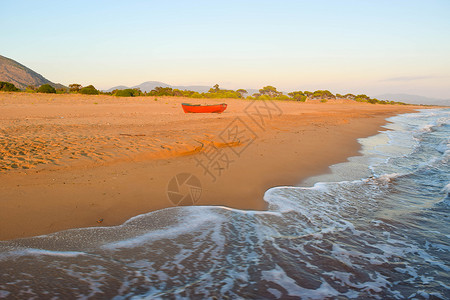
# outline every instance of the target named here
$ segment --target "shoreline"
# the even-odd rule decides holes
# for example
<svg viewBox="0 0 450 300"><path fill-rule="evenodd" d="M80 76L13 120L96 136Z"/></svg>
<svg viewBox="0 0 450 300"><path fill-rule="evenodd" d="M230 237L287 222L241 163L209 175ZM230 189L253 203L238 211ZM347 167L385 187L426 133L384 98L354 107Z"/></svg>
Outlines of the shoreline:
<svg viewBox="0 0 450 300"><path fill-rule="evenodd" d="M44 164L38 164L28 169L0 171L0 241L46 234L72 228L119 225L134 216L173 206L167 195L168 183L176 175L182 173L194 174L200 181L203 192L196 205L217 205L240 209L263 210L267 207L262 195L273 186L297 185L307 178L328 172L331 165L344 161L358 154L361 146L356 139L374 135L381 130L389 116L415 111L419 106L398 106L351 103L314 103L276 102L277 107L271 107L273 114L261 125L251 115L243 112L251 102L247 100L225 99L230 107L221 115L187 115L181 112L180 103L187 100L182 98L162 98L157 101L143 97L136 99L121 99L105 96L78 97L73 95L19 95L10 100L6 94L0 94L0 104L2 108L0 129L14 136L15 145L35 139L51 146L31 148L32 152L49 153ZM222 154L221 164L207 172L199 166L199 159L206 157L208 145ZM248 131L237 141L228 138L235 128ZM65 146L77 157L70 159L64 151ZM200 102L223 102L224 99L201 99Z"/></svg>

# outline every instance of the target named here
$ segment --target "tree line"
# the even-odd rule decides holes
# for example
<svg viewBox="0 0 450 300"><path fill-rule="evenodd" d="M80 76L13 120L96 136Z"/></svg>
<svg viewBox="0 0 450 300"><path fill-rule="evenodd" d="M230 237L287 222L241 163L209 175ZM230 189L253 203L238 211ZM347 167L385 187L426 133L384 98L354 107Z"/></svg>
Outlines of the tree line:
<svg viewBox="0 0 450 300"><path fill-rule="evenodd" d="M327 90L317 90L313 92L307 91L295 91L291 92L286 95L282 92L278 91L274 86L266 86L259 90L259 92L252 95L246 95L249 93L244 89L233 90L227 89L221 89L218 84L214 85L208 92L200 93L195 91L175 89L168 87L156 87L152 90L148 92L143 92L138 88L118 89L108 92L97 90L93 85L83 86L80 84L70 84L68 89L56 89L47 83L37 88L29 85L24 92L52 93L63 94L76 93L90 95L108 95L120 97L150 96L157 97L165 96L197 98L228 98L258 100L281 100L305 102L309 100L319 100L323 102L336 99L344 99L375 104L398 104L405 105L405 103L393 101L376 99L363 94L355 95L350 93L344 94L334 94ZM15 84L5 82L0 82L0 91L21 91L13 85Z"/></svg>

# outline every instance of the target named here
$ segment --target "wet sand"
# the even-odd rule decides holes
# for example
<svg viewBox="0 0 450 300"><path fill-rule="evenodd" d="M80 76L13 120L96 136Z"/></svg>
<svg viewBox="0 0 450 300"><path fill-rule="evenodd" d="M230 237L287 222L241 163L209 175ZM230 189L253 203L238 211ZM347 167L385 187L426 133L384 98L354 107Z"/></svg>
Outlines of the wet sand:
<svg viewBox="0 0 450 300"><path fill-rule="evenodd" d="M120 98L109 96L59 95L15 93L0 93L0 239L4 240L50 233L70 228L117 225L136 215L180 204L213 205L220 205L242 209L265 209L264 192L274 186L298 184L308 177L327 172L329 166L357 154L360 147L356 139L376 134L389 116L414 111L414 106L373 105L340 100L323 103L271 102L230 99L194 99L163 97ZM185 114L180 107L182 102L209 104L226 102L229 108L222 114ZM194 175L200 182L193 182L194 190L183 184L177 192L169 182L178 174Z"/></svg>

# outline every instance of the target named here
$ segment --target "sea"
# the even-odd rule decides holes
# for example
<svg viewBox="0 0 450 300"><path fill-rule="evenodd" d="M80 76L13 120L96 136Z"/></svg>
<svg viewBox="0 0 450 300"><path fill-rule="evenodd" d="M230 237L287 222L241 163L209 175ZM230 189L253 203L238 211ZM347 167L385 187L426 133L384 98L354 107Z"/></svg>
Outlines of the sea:
<svg viewBox="0 0 450 300"><path fill-rule="evenodd" d="M11 299L315 299L450 299L450 109L425 109L389 118L384 130L372 137L359 139L362 149L359 155L331 167L331 173L309 179L297 186L273 187L266 192L264 198L268 205L267 211L248 211L219 206L191 206L170 208L134 217L120 226L74 229L37 237L0 242L0 298Z"/></svg>

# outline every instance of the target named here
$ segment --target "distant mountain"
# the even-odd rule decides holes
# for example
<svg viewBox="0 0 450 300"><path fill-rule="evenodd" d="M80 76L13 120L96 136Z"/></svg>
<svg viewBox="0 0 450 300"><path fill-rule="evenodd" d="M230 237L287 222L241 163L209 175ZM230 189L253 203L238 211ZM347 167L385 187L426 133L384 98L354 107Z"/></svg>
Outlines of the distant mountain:
<svg viewBox="0 0 450 300"><path fill-rule="evenodd" d="M148 92L152 90L157 87L169 87L173 89L185 90L189 90L201 93L206 92L207 92L213 87L211 86L203 86L199 85L185 86L172 86L172 85L157 81L148 81L138 85L130 87L124 86L116 86L106 90L106 92L110 92L117 89L138 88L142 91L144 92ZM258 92L258 90L252 89L247 89L247 90L251 96L254 93Z"/></svg>
<svg viewBox="0 0 450 300"><path fill-rule="evenodd" d="M169 87L175 89L186 90L190 90L198 92L206 92L212 87L206 86L172 86L172 85L157 81L148 81L138 85L130 87L124 86L115 86L105 91L110 92L116 89L138 88L142 91L144 92L148 92L152 90L157 87Z"/></svg>
<svg viewBox="0 0 450 300"><path fill-rule="evenodd" d="M446 99L432 98L423 96L406 94L384 94L376 97L378 99L397 101L413 104L437 105L448 106L450 106L450 99Z"/></svg>
<svg viewBox="0 0 450 300"><path fill-rule="evenodd" d="M19 63L9 58L0 55L0 81L12 83L19 89L26 89L26 87L30 85L38 87L44 84L49 84L56 88L68 88L63 85L54 83L45 78L41 75Z"/></svg>
<svg viewBox="0 0 450 300"><path fill-rule="evenodd" d="M156 81L148 81L136 86L131 87L134 88L138 88L142 90L140 91L147 92L148 92L152 90L157 87L170 87L174 89L177 88L165 83Z"/></svg>
<svg viewBox="0 0 450 300"><path fill-rule="evenodd" d="M109 92L110 92L114 90L122 90L130 88L130 87L125 86L121 85L122 86L116 86L111 88L107 90L104 91Z"/></svg>

